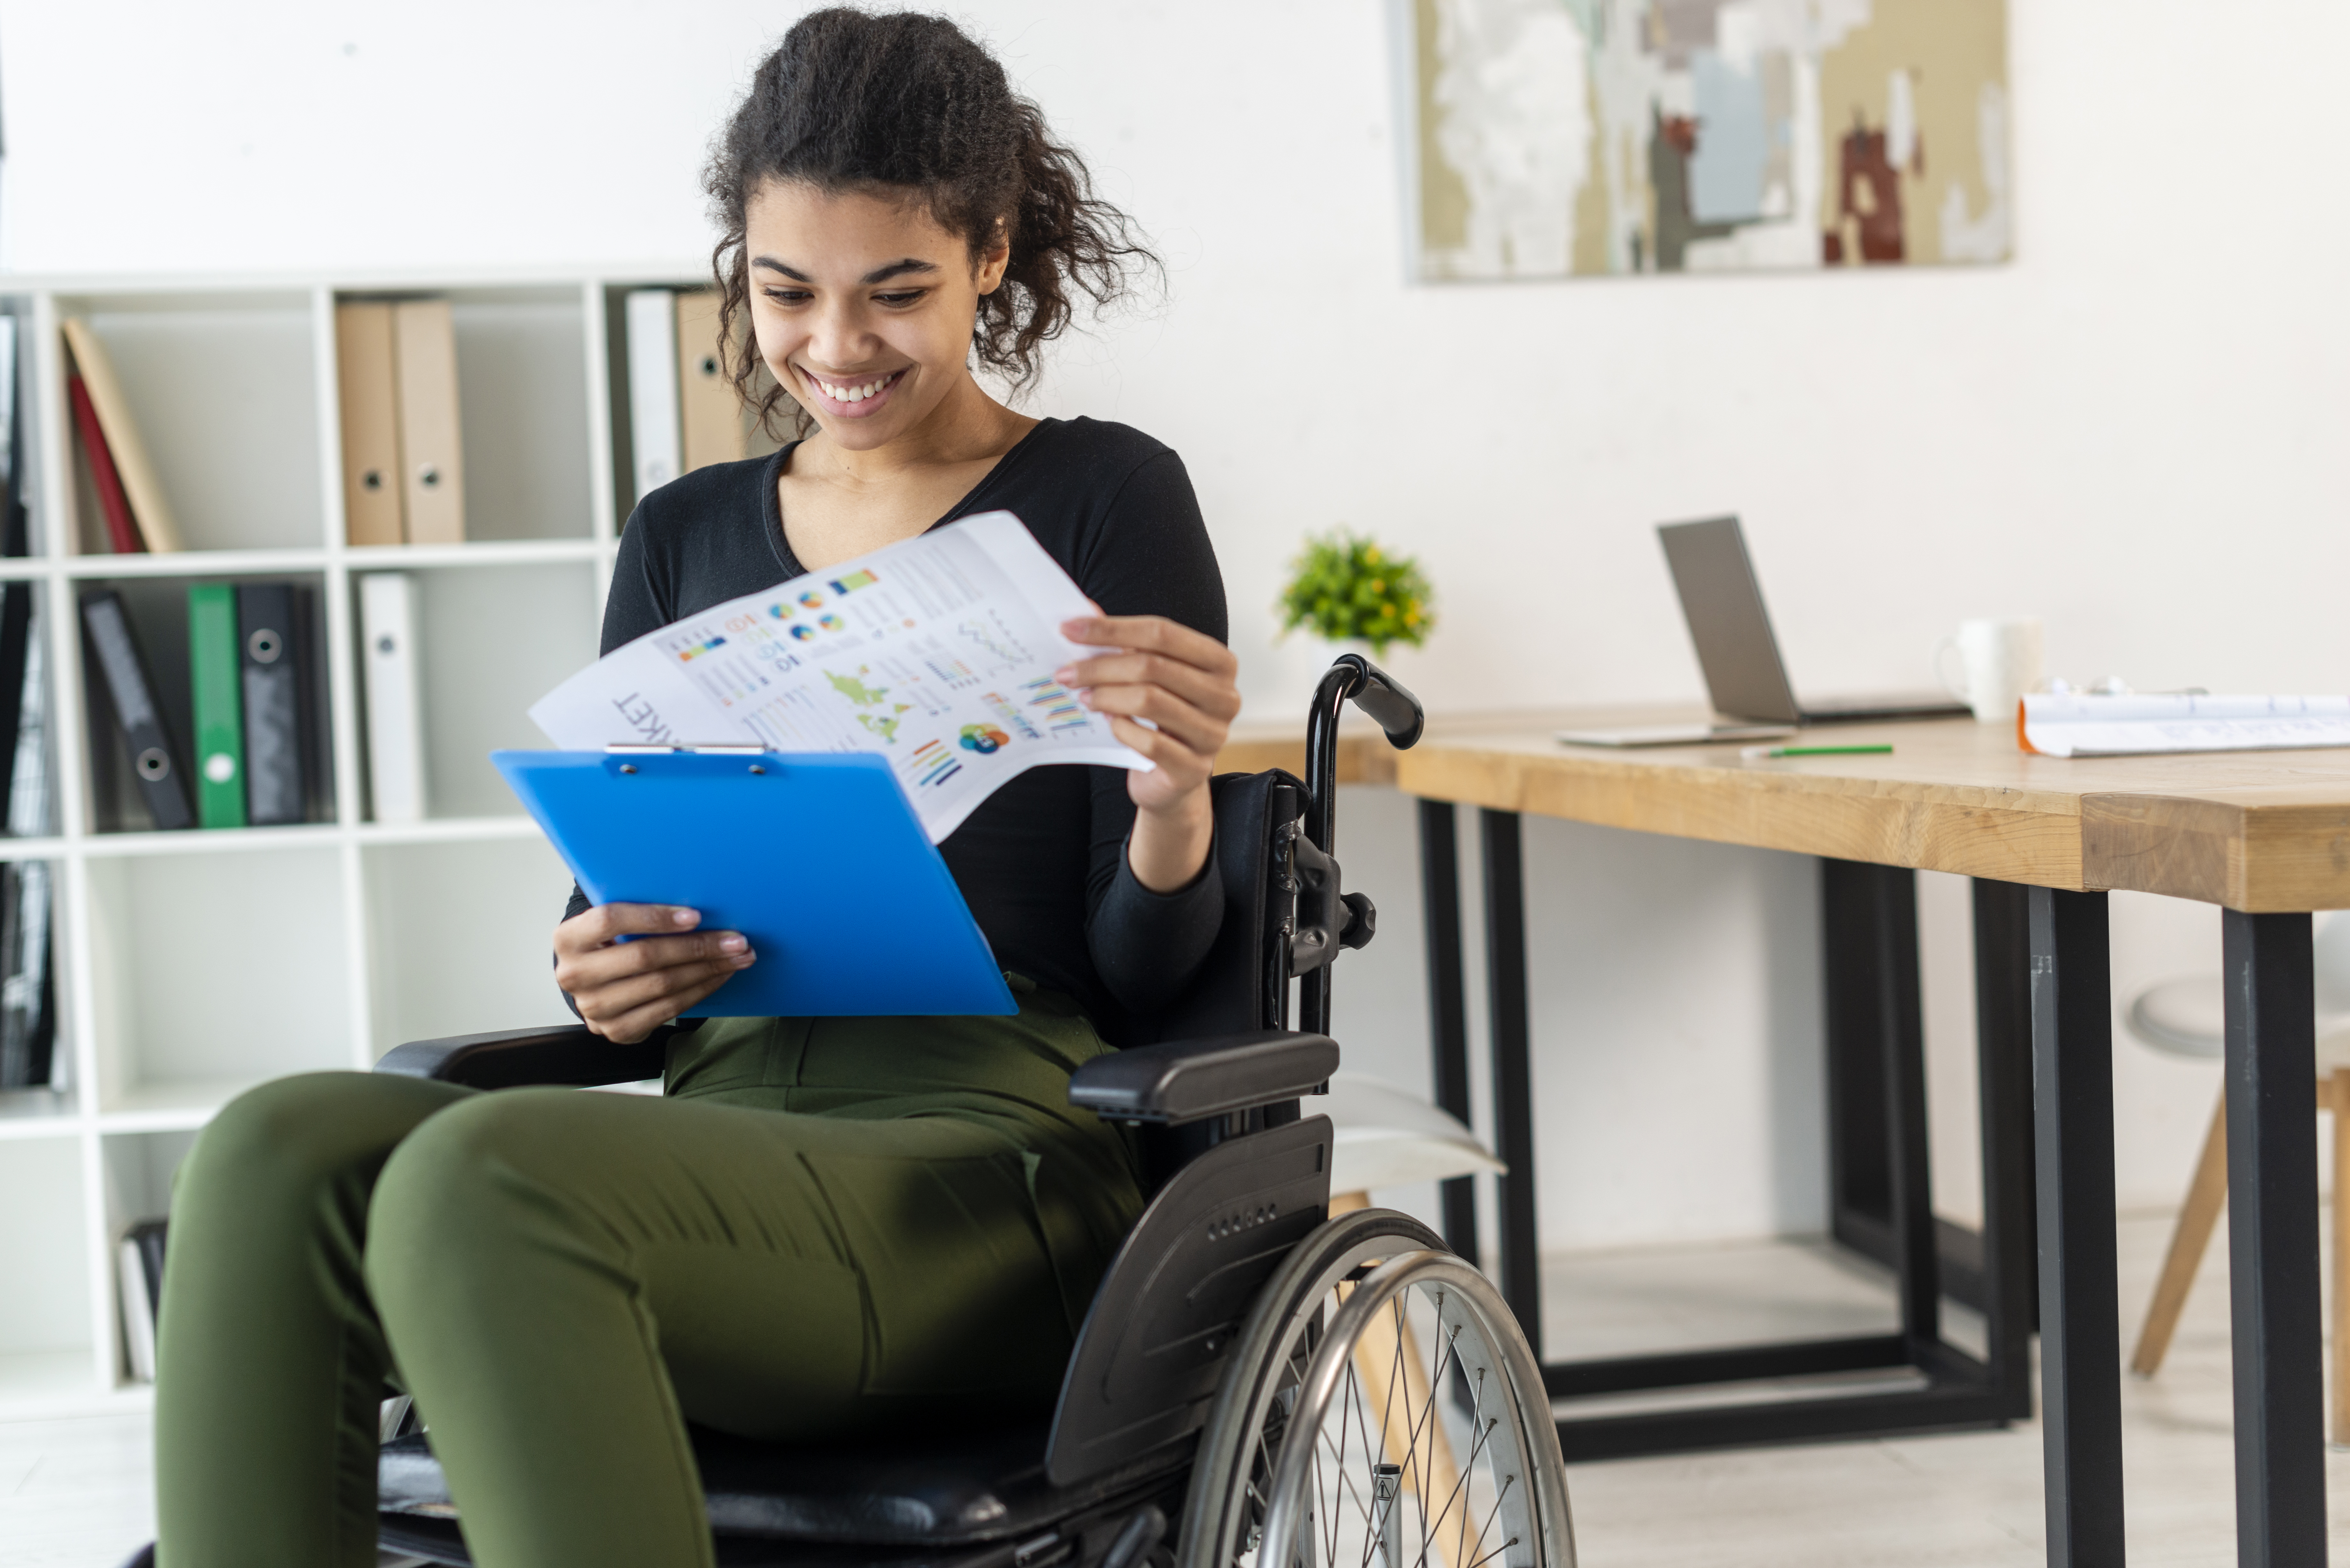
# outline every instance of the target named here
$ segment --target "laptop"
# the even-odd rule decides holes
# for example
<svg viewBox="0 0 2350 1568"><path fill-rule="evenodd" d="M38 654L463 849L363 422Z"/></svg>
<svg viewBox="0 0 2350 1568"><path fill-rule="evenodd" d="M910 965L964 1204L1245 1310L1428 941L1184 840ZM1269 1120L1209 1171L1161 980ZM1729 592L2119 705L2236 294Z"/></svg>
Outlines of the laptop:
<svg viewBox="0 0 2350 1568"><path fill-rule="evenodd" d="M1680 744L1780 738L1804 725L1964 716L1970 708L1945 693L1899 693L1799 701L1790 683L1737 517L1659 525L1658 529L1718 721L1712 723L1633 727L1620 730L1562 732L1558 738L1571 743L1619 746Z"/></svg>

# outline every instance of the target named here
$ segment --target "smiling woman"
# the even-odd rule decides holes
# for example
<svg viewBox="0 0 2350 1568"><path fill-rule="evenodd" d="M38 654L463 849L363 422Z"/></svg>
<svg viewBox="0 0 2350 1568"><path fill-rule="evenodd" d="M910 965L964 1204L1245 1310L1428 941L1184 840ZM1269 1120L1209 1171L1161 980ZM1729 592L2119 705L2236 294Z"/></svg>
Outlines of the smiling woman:
<svg viewBox="0 0 2350 1568"><path fill-rule="evenodd" d="M372 1564L378 1399L389 1376L413 1395L484 1568L707 1565L712 1548L685 1424L799 1440L1041 1407L1061 1379L1082 1303L1142 1206L1133 1148L1066 1096L1076 1067L1143 1032L1201 966L1222 924L1207 778L1239 706L1221 580L1189 478L1171 450L1121 424L1022 415L981 387L974 368L1025 387L1079 295L1111 300L1148 257L983 49L942 19L830 9L804 17L759 71L709 171L736 387L764 360L801 437L768 457L702 468L645 496L622 535L603 628L606 650L691 613L982 511L1013 511L1097 607L1063 632L1098 651L1056 672L1151 768L1035 768L994 793L939 848L1022 1005L1015 1017L900 1018L885 992L857 1017L677 1019L762 954L676 904L572 906L555 935L556 978L592 1032L617 1043L668 1038L663 1096L474 1092L435 1082L346 1073L281 1080L238 1098L203 1133L182 1171L172 1213L156 1412L161 1566Z"/></svg>

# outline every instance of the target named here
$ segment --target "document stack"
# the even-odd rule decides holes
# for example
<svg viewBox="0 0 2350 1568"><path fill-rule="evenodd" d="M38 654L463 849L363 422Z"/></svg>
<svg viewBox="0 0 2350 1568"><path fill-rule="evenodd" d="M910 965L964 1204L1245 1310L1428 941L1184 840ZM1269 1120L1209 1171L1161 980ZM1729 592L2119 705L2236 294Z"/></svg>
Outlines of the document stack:
<svg viewBox="0 0 2350 1568"><path fill-rule="evenodd" d="M68 317L61 324L74 367L67 387L74 421L99 501L112 553L174 552L182 548L180 532L130 413L127 398L103 344L85 320Z"/></svg>
<svg viewBox="0 0 2350 1568"><path fill-rule="evenodd" d="M167 1229L166 1220L153 1218L131 1225L120 1241L117 1253L117 1268L126 1348L132 1378L151 1384L155 1378L156 1324L159 1314Z"/></svg>
<svg viewBox="0 0 2350 1568"><path fill-rule="evenodd" d="M462 543L466 537L454 322L452 306L446 300L410 300L395 302L348 301L335 307L347 536L352 545Z"/></svg>
<svg viewBox="0 0 2350 1568"><path fill-rule="evenodd" d="M140 801L156 829L165 830L279 826L308 821L320 771L316 752L310 649L311 593L304 586L281 581L237 584L199 583L186 587L188 674L187 727L196 761L192 773L185 766L172 714L183 711L159 684L122 592L111 587L88 590L80 609L97 681L120 735Z"/></svg>

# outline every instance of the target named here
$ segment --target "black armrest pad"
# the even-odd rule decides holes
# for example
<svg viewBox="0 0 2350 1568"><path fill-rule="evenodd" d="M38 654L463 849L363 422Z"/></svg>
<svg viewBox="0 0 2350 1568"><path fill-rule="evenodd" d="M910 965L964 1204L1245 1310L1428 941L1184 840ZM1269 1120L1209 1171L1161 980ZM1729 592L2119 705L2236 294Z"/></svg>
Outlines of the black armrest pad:
<svg viewBox="0 0 2350 1568"><path fill-rule="evenodd" d="M1256 1032L1134 1047L1087 1062L1071 1076L1070 1103L1115 1120L1183 1123L1317 1094L1339 1064L1340 1048L1326 1035L1285 1031Z"/></svg>
<svg viewBox="0 0 2350 1568"><path fill-rule="evenodd" d="M583 1024L507 1031L410 1043L396 1047L378 1062L375 1071L444 1081L485 1089L537 1085L584 1086L635 1082L662 1075L668 1030L634 1045L619 1045L597 1036Z"/></svg>

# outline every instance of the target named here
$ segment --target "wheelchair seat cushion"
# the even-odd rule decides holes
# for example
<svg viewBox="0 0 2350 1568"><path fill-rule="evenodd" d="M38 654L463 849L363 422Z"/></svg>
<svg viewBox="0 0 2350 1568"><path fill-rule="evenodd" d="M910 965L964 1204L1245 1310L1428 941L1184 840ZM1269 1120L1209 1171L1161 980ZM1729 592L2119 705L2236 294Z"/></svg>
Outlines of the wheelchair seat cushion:
<svg viewBox="0 0 2350 1568"><path fill-rule="evenodd" d="M946 1546L1024 1537L1149 1487L1186 1466L1189 1443L1068 1487L1054 1487L1045 1475L1045 1422L1010 1428L858 1442L804 1446L759 1443L694 1428L691 1438L715 1535L889 1546ZM386 1443L379 1463L380 1509L385 1513L448 1520L457 1513L440 1466L421 1433Z"/></svg>

